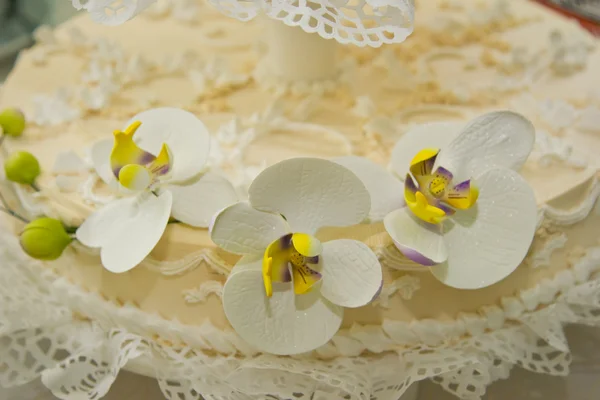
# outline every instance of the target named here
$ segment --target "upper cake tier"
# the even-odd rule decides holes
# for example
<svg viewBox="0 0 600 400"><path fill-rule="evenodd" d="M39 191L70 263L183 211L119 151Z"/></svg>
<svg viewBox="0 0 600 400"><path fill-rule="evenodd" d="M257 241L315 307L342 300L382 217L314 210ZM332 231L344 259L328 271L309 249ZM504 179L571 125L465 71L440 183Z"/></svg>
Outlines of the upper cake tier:
<svg viewBox="0 0 600 400"><path fill-rule="evenodd" d="M94 167L93 145L130 126L131 118L150 108L177 107L195 114L206 126L212 141L206 164L213 172L228 178L235 190L227 193L233 201L246 199L251 182L267 167L295 157L335 158L354 154L388 167L394 146L423 123L450 121L447 137L480 114L506 108L525 115L535 125L536 137L532 155L519 172L532 188L537 202L536 233L529 255L509 277L482 290L460 290L444 284L424 267L401 255L381 220L343 228L322 228L315 236L322 242L341 238L362 241L377 255L383 267L383 285L379 299L365 307L346 309L340 333L318 352L323 356L392 350L405 345L401 332L409 332L411 343L421 341L417 330L435 320L460 337L479 323L485 329L495 329L511 323L526 309L531 311L551 302L586 249L596 244L597 237L591 233L598 216L588 216L597 196L597 161L593 156L599 148L600 95L599 88L600 52L594 39L578 27L533 3L492 1L469 4L447 1L418 2L415 34L404 43L380 48L335 46L336 74L325 81L283 82L260 67L261 22L231 20L204 4L198 21L182 21L178 15L142 14L123 25L112 27L91 24L87 15L76 18L53 31L40 29L37 45L23 54L2 90L1 105L21 107L30 122L23 137L6 139L3 146L10 151L25 150L37 155L42 167L38 194L20 185L9 185L28 218L41 214L58 218L70 227L80 226L93 212L115 199L115 192L102 183ZM208 230L176 222L169 223L159 243L142 265L118 275L102 267L98 253L76 243L58 260L44 265L86 292L97 293L118 308L124 305L188 327L206 327L232 335L220 298L227 276L240 257L215 246ZM173 337L160 324L142 329L158 337L224 353L253 353L242 345L222 346L185 335ZM84 318L97 319L91 310L83 304L75 311ZM482 254L482 263L503 259L505 253ZM358 343L355 347L341 345L345 338ZM498 138L510 137L513 132L498 132ZM422 148L434 147L423 137Z"/></svg>

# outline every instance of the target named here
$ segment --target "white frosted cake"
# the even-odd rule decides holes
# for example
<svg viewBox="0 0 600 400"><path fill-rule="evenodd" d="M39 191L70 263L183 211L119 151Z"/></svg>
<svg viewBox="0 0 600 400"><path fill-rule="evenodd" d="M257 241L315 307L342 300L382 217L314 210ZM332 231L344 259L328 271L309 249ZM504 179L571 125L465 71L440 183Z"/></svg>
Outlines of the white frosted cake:
<svg viewBox="0 0 600 400"><path fill-rule="evenodd" d="M4 161L0 291L0 385L18 385L39 377L61 399L96 399L104 396L121 368L156 377L168 399L294 399L399 399L413 383L430 378L461 398L480 399L489 383L506 377L515 365L537 372L558 375L568 374L570 355L562 328L565 323L598 324L599 216L597 206L600 133L600 52L597 40L574 23L530 1L418 1L413 28L409 1L387 16L396 29L380 30L372 20L363 25L364 35L319 26L310 33L310 24L277 17L277 9L244 22L223 14L253 13L235 1L212 5L194 1L138 2L117 21L99 18L115 27L96 23L85 13L54 29L38 29L36 45L23 53L0 93ZM21 117L14 109L24 112L26 125L21 135ZM377 11L391 5L366 3ZM333 19L338 1L327 6Z"/></svg>

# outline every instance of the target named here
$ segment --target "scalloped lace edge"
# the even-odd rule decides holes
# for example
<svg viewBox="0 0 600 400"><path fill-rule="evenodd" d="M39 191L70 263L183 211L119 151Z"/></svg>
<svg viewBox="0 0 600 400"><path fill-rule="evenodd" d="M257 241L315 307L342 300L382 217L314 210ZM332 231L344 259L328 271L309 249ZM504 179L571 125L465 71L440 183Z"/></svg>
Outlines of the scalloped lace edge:
<svg viewBox="0 0 600 400"><path fill-rule="evenodd" d="M13 237L4 237L0 248L4 256L2 290L0 353L8 366L0 371L0 384L6 386L24 383L40 375L45 384L61 399L94 399L106 392L119 370L127 365L155 376L168 399L192 399L191 394L200 393L220 399L253 398L259 393L287 398L287 382L302 393L325 393L323 399L340 399L348 395L355 399L384 398L383 394L401 395L411 382L431 378L448 390L466 398L478 398L492 381L507 376L511 366L515 364L540 372L563 374L568 368L568 347L561 328L564 323L600 324L600 247L590 248L571 270L566 270L515 297L502 299L502 307L485 307L480 314L464 314L454 323L424 320L407 323L386 320L382 326L355 326L336 335L332 341L314 353L292 358L259 354L231 331L217 329L208 322L196 328L145 313L130 305L118 307L102 299L99 295L85 292L25 257ZM48 341L51 352L40 350L42 340ZM183 398L175 391L173 382L179 382L176 387L185 389ZM57 360L58 349L63 351L63 360ZM401 372L390 376L390 366ZM28 356L15 356L25 351ZM303 389L296 388L302 381Z"/></svg>

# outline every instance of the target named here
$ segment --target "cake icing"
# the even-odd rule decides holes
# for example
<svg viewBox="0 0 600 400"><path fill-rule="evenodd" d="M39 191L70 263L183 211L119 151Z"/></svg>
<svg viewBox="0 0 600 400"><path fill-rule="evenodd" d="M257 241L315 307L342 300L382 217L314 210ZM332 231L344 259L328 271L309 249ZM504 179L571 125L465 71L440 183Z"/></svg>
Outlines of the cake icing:
<svg viewBox="0 0 600 400"><path fill-rule="evenodd" d="M404 43L376 49L343 46L335 50L344 61L340 73L327 82L288 82L263 74L250 38L259 36L260 22L239 23L203 7L208 22L183 24L173 17L151 18L142 14L121 26L109 28L90 24L86 16L78 17L53 32L40 32L40 43L23 55L2 91L2 105L20 106L33 123L22 138L5 140L8 150L24 149L37 155L44 171L38 182L43 191L33 197L27 188L13 187L25 212L55 216L70 226L78 226L112 195L97 184L85 150L114 130L123 128L132 116L150 107L175 106L193 112L206 124L216 145L209 157L209 166L225 173L243 199L251 182L265 167L290 158L311 156L324 159L357 154L384 166L389 164L392 146L417 124L448 120L463 124L486 111L508 108L527 116L536 127L536 141L531 156L520 171L534 191L538 209L537 230L529 254L517 269L505 279L485 289L464 292L444 285L396 249L381 222L342 228L325 228L317 234L320 241L342 238L363 241L376 253L383 267L383 285L379 299L366 307L345 310L342 329L331 342L310 355L318 360L403 350L413 345L437 343L429 333L437 329L441 338L478 335L524 322L524 313L544 310L577 282L587 282L573 267L591 257L598 240L595 230L597 215L591 214L599 192L595 157L600 99L594 91L600 60L596 42L578 27L530 3L487 2L469 7L457 2L418 2L415 34ZM75 243L58 261L46 265L60 279L116 305L137 310L189 328L210 327L230 338L233 333L220 303L226 277L239 258L215 246L207 230L171 223L148 260L133 270L117 276L102 267L97 253ZM256 350L238 346L201 345L181 334L167 340L165 329L146 327L145 332L160 341L225 354L254 354ZM76 314L93 320L82 307ZM119 44L95 40L101 36ZM212 58L216 51L225 62ZM47 95L30 102L39 92Z"/></svg>

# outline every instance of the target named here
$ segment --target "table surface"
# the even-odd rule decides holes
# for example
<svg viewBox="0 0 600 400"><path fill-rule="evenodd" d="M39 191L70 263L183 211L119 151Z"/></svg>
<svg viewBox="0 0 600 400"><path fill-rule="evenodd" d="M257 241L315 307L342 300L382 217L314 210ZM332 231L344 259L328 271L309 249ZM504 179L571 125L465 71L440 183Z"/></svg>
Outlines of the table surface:
<svg viewBox="0 0 600 400"><path fill-rule="evenodd" d="M600 329L580 326L572 326L567 329L567 335L574 357L570 375L566 377L554 377L536 374L518 369L514 369L510 379L493 384L489 389L484 399L491 400L600 400ZM155 381L149 378L122 371L105 400L160 400L164 399ZM52 400L56 399L38 381L23 387L8 389L0 389L0 400ZM423 382L419 389L419 400L455 400L456 398L446 393L438 386L430 382Z"/></svg>

